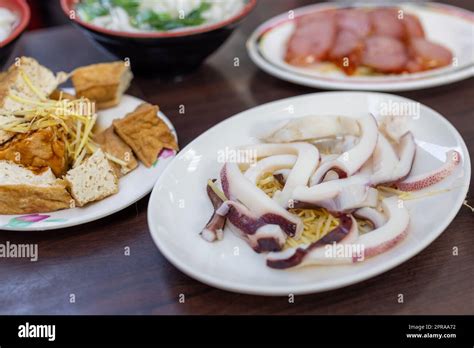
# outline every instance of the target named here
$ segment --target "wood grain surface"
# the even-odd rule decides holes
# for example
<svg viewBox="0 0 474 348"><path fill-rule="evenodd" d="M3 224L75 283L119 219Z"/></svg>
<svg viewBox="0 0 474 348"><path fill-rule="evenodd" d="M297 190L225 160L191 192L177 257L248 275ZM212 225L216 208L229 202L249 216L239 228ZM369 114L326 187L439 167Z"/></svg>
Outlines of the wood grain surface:
<svg viewBox="0 0 474 348"><path fill-rule="evenodd" d="M215 289L192 279L179 271L162 256L151 239L147 224L148 195L136 204L107 218L73 228L42 232L16 232L0 231L0 243L38 243L39 259L36 263L23 259L0 259L0 314L474 314L474 213L464 206L444 233L421 253L391 271L358 284L337 290L312 295L296 296L295 303L290 304L287 297L262 297L236 294ZM259 23L273 16L312 1L261 0L258 6L220 50L197 73L172 81L136 77L128 93L159 105L177 128L181 148L215 124L239 112L270 101L320 91L281 81L261 71L250 61L245 48L246 39ZM24 34L14 54L32 56L52 69L69 71L78 66L114 59L94 45L79 31L70 25ZM473 78L450 85L398 94L419 101L444 115L461 133L472 155L474 147L474 83ZM456 6L474 10L474 1L449 1ZM233 67L234 57L239 57L240 67ZM466 199L473 205L474 195L471 191ZM130 247L131 256L124 256L124 247ZM179 303L179 294L185 294L186 303ZM187 108L184 116L179 113L180 104ZM404 303L398 303L398 294L404 294ZM453 247L458 247L459 255L453 256ZM75 294L75 303L70 303L70 294Z"/></svg>

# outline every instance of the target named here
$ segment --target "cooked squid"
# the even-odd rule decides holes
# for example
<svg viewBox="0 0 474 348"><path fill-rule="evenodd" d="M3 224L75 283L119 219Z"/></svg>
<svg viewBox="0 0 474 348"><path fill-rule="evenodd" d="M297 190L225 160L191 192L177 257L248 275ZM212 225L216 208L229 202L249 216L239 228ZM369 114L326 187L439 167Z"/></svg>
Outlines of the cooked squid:
<svg viewBox="0 0 474 348"><path fill-rule="evenodd" d="M251 164L226 162L221 170L220 183L214 179L208 182L207 192L215 211L200 235L209 242L221 241L226 226L245 241L258 253L270 252L267 257L267 266L276 269L285 269L310 265L350 264L375 256L394 247L406 237L410 223L409 211L404 204L398 190L409 191L424 189L441 181L453 173L462 160L460 153L455 150L448 151L444 165L425 174L411 175L411 171L416 155L416 142L406 120L386 117L379 124L373 115L369 114L359 118L340 116L308 116L280 123L261 138L265 143L246 146L238 149L253 151L258 161ZM327 252L330 247L342 247L355 252L350 255L334 255Z"/></svg>

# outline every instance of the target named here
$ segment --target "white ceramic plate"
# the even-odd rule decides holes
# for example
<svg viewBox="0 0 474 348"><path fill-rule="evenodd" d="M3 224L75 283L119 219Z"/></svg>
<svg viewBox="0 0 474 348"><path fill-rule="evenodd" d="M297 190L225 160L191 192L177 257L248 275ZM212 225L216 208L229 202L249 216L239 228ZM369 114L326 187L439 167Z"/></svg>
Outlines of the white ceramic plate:
<svg viewBox="0 0 474 348"><path fill-rule="evenodd" d="M101 201L89 204L85 207L70 209L49 213L21 215L0 215L0 230L45 230L58 229L82 224L102 218L124 209L139 200L151 191L157 179L175 156L175 153L171 151L164 151L153 167L149 168L140 163L138 167L127 175L120 179L119 184L119 192ZM132 96L124 95L119 105L113 108L108 109L99 112L99 116L97 122L99 129L104 129L111 125L113 120L122 117L127 113L132 111L144 101ZM169 120L163 113L159 112L158 117L164 120L175 136L177 136L173 126ZM73 90L64 89L72 94Z"/></svg>
<svg viewBox="0 0 474 348"><path fill-rule="evenodd" d="M411 218L408 237L397 246L383 254L358 264L340 266L314 267L290 270L274 270L265 266L265 255L256 253L226 227L223 241L208 243L200 237L199 233L214 211L206 193L207 179L218 177L222 164L218 162L219 154L226 149L257 142L253 136L263 126L294 117L300 117L310 114L359 116L370 112L379 117L389 105L408 105L403 103L417 103L408 99L388 94L360 92L327 92L295 97L270 103L245 111L215 126L196 139L180 152L156 183L149 202L148 221L152 237L162 254L179 269L193 278L216 287L236 292L267 295L281 295L311 293L337 288L361 281L391 269L417 254L437 238L453 219L460 208L466 195L470 179L470 164L469 155L463 140L457 131L445 118L426 106L420 105L418 118L411 121L411 128L417 140L418 148L412 174L424 172L442 165L447 149L456 149L462 156L462 163L450 177L435 186L431 190L452 188L450 191L430 197L406 202Z"/></svg>
<svg viewBox="0 0 474 348"><path fill-rule="evenodd" d="M455 59L451 66L413 74L376 76L369 77L347 76L338 71L325 71L320 68L303 68L293 66L285 62L286 43L294 29L294 20L289 20L289 14L285 13L271 19L257 28L247 42L247 48L250 56L255 63L266 72L274 76L294 83L317 88L386 91L398 91L419 89L452 83L473 76L474 72L473 37L474 15L469 11L447 5L432 3L407 3L395 5L408 13L415 14L421 20L427 39L442 44L451 50ZM329 9L344 7L343 4L325 4L307 6L294 10L294 18L306 14Z"/></svg>

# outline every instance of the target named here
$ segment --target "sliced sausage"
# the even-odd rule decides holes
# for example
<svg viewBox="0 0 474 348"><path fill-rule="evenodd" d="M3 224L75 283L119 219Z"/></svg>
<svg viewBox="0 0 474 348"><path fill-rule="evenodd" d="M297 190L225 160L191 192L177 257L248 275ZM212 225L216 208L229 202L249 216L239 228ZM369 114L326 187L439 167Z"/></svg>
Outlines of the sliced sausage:
<svg viewBox="0 0 474 348"><path fill-rule="evenodd" d="M409 14L404 14L403 18L403 22L405 29L406 34L408 39L412 38L417 37L423 38L425 36L422 24L421 23L417 17Z"/></svg>
<svg viewBox="0 0 474 348"><path fill-rule="evenodd" d="M365 45L362 57L362 64L363 64L381 72L388 73L392 72L394 73L403 71L408 60L407 52L403 43L399 40L395 38L386 36L371 36L365 40Z"/></svg>
<svg viewBox="0 0 474 348"><path fill-rule="evenodd" d="M434 43L422 38L413 38L410 42L409 46L410 54L418 63L422 66L423 70L431 69L445 66L451 64L453 57L451 52L446 48L438 44Z"/></svg>
<svg viewBox="0 0 474 348"><path fill-rule="evenodd" d="M343 30L338 32L336 39L332 48L329 54L329 58L332 59L347 57L354 51L361 46L362 42L358 35L351 31Z"/></svg>
<svg viewBox="0 0 474 348"><path fill-rule="evenodd" d="M343 70L347 75L351 75L356 72L357 68L360 64L363 47L363 39L353 32L345 30L343 31L339 31L334 44L329 54L329 59Z"/></svg>
<svg viewBox="0 0 474 348"><path fill-rule="evenodd" d="M402 20L399 19L399 13L397 9L393 8L380 8L370 11L369 13L374 35L381 36L387 36L402 40L405 38L405 28Z"/></svg>
<svg viewBox="0 0 474 348"><path fill-rule="evenodd" d="M342 9L337 12L336 18L338 29L341 31L349 31L355 34L360 37L365 37L369 35L371 31L371 21L368 13L366 10L356 9Z"/></svg>
<svg viewBox="0 0 474 348"><path fill-rule="evenodd" d="M331 11L326 11L304 16L297 20L296 28L288 43L288 48L285 60L291 64L300 65L307 65L319 61L324 60L327 56L335 40L336 34L336 27L334 13Z"/></svg>

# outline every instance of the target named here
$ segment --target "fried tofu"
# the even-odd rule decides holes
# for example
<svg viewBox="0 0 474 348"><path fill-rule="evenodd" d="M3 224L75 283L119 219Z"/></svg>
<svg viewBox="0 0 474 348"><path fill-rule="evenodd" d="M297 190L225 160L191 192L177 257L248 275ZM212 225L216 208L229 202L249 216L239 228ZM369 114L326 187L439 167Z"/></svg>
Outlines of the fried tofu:
<svg viewBox="0 0 474 348"><path fill-rule="evenodd" d="M50 212L70 208L74 201L66 189L66 182L56 178L50 169L38 174L20 165L7 161L0 161L0 214L19 214L42 213Z"/></svg>
<svg viewBox="0 0 474 348"><path fill-rule="evenodd" d="M61 177L67 171L68 165L65 137L64 133L57 127L46 127L38 130L23 134L23 133L18 134L12 139L0 147L0 160L8 160L24 166L33 170L41 171L49 167L57 177Z"/></svg>
<svg viewBox="0 0 474 348"><path fill-rule="evenodd" d="M117 193L119 189L118 184L118 179L115 174L113 169L102 150L98 149L88 158L78 166L68 171L65 179L68 183L71 194L76 201L76 205L81 207L91 202L98 201Z"/></svg>
<svg viewBox="0 0 474 348"><path fill-rule="evenodd" d="M121 166L115 162L111 162L112 166L117 177L119 178L127 174L133 170L139 165L134 155L132 149L115 133L113 125L98 134L94 137L94 141L101 147L103 151L127 163L127 166Z"/></svg>
<svg viewBox="0 0 474 348"><path fill-rule="evenodd" d="M73 71L71 76L72 82L76 91L76 98L85 97L95 102L98 109L103 109L112 107L118 105L123 94L129 86L133 76L129 67L121 60L116 62L95 64L87 66L81 67Z"/></svg>
<svg viewBox="0 0 474 348"><path fill-rule="evenodd" d="M122 138L125 143L130 146L138 158L149 168L153 165L161 151L165 148L178 150L176 139L162 119L158 117L158 107L147 103L143 103L132 112L127 114L124 118L113 122L115 132Z"/></svg>
<svg viewBox="0 0 474 348"><path fill-rule="evenodd" d="M75 95L70 94L59 89L55 89L49 96L50 99L55 100L75 100L77 99Z"/></svg>
<svg viewBox="0 0 474 348"><path fill-rule="evenodd" d="M47 97L57 88L58 84L64 82L64 73L56 75L47 68L39 64L35 59L27 57L21 57L17 62L11 65L5 75L3 75L0 81L0 114L10 114L21 110L30 109L31 105L19 101L11 97L12 95L26 100L39 102L43 98Z"/></svg>
<svg viewBox="0 0 474 348"><path fill-rule="evenodd" d="M0 130L0 144L2 144L6 142L12 138L15 134L11 132L3 131L5 130Z"/></svg>
<svg viewBox="0 0 474 348"><path fill-rule="evenodd" d="M31 104L22 102L19 100L26 100L35 102L39 102L41 98L50 95L52 91L56 89L59 83L63 82L65 78L63 73L56 76L48 69L38 63L34 58L22 57L5 72L0 76L0 115L9 115L13 113L31 108ZM14 137L13 133L0 130L0 145Z"/></svg>
<svg viewBox="0 0 474 348"><path fill-rule="evenodd" d="M4 214L8 215L13 214L20 214L43 213L51 212L70 208L73 201L66 188L65 181L59 181L58 184L47 187L40 187L25 185L0 185L0 214Z"/></svg>

